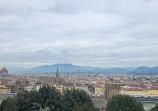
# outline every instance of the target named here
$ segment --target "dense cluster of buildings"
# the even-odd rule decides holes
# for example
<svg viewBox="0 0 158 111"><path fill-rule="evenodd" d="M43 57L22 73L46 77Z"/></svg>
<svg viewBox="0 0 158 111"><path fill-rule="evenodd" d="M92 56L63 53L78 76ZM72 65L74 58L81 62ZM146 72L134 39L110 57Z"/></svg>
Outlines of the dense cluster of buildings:
<svg viewBox="0 0 158 111"><path fill-rule="evenodd" d="M128 95L136 97L158 97L158 77L157 75L153 76L143 75L144 76L128 75L111 75L105 74L107 75L85 74L65 74L59 75L59 73L58 68L55 76L54 74L49 75L33 74L23 75L25 74L17 75L11 75L5 67L3 67L0 72L0 93L1 95L6 94L15 94L19 92L21 92L25 90L31 91L32 90L38 90L44 85L49 85L55 87L56 87L56 89L62 93L65 89L73 89L73 88L86 91L93 98L94 102L102 107L105 106L106 102L114 95L119 94Z"/></svg>
<svg viewBox="0 0 158 111"><path fill-rule="evenodd" d="M0 94L18 93L24 90L38 90L41 86L46 85L54 86L55 87L61 92L65 89L72 89L72 88L84 90L90 94L99 96L100 95L105 95L105 84L116 84L120 85L120 89L119 93L121 94L125 94L130 95L136 97L142 97L140 96L147 97L149 96L154 97L158 97L158 76L145 76L125 75L97 75L93 74L91 75L71 74L65 74L59 75L59 73L58 68L56 74L57 75L37 75L39 74L33 75L9 75L8 71L4 66L0 71Z"/></svg>

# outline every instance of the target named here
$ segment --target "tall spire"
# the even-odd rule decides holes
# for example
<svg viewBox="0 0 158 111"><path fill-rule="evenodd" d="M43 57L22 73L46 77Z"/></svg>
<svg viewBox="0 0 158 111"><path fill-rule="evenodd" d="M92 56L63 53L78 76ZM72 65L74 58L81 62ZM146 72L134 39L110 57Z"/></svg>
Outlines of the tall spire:
<svg viewBox="0 0 158 111"><path fill-rule="evenodd" d="M57 67L56 76L57 77L59 77L59 72Z"/></svg>
<svg viewBox="0 0 158 111"><path fill-rule="evenodd" d="M56 76L56 85L60 85L60 81L58 68L57 67Z"/></svg>

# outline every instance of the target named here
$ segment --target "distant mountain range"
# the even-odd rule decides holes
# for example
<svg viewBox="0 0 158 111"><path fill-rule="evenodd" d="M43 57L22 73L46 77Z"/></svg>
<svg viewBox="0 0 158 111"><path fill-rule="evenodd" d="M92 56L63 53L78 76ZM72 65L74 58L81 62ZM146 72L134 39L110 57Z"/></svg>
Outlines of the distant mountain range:
<svg viewBox="0 0 158 111"><path fill-rule="evenodd" d="M16 67L8 68L9 72L12 73L22 73L31 74L29 73L38 74L54 74L56 73L56 69L58 68L60 73L63 74L126 74L143 75L158 75L158 67L151 67L153 68L146 67L142 67L134 68L136 67L122 68L107 68L91 67L86 67L88 66L83 67L70 64L55 64L53 65L46 65L33 68L29 68L25 69L24 68Z"/></svg>

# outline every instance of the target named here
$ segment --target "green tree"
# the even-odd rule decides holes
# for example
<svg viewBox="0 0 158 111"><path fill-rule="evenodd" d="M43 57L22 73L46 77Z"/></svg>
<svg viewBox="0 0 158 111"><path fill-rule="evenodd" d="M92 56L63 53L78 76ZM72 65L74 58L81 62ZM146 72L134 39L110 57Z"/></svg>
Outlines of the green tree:
<svg viewBox="0 0 158 111"><path fill-rule="evenodd" d="M7 100L3 100L0 106L0 111L4 111L5 107L7 103Z"/></svg>
<svg viewBox="0 0 158 111"><path fill-rule="evenodd" d="M156 104L156 106L149 111L158 111L158 104Z"/></svg>
<svg viewBox="0 0 158 111"><path fill-rule="evenodd" d="M48 86L43 86L43 87L39 89L39 102L42 109L43 109L47 107L51 108L50 109L50 111L61 111L63 109L62 106L61 93L60 92L56 90L56 88Z"/></svg>
<svg viewBox="0 0 158 111"><path fill-rule="evenodd" d="M0 106L0 111L17 111L17 107L15 101L15 99L13 98L8 97L6 100L3 100L1 105Z"/></svg>
<svg viewBox="0 0 158 111"><path fill-rule="evenodd" d="M61 111L62 108L61 103L62 105L61 100L61 93L57 91L54 87L47 86L43 86L43 87L38 90L40 91L29 91L31 92L25 91L23 92L18 94L16 98L17 101L18 111L32 111L48 108L50 108L50 111Z"/></svg>
<svg viewBox="0 0 158 111"><path fill-rule="evenodd" d="M73 109L73 111L96 111L96 109L93 107L87 104L84 104L80 106ZM99 110L97 110L97 111L98 111Z"/></svg>
<svg viewBox="0 0 158 111"><path fill-rule="evenodd" d="M18 93L18 94L15 99L16 99L16 104L18 108L18 111L28 111L39 110L40 108L40 104L39 106L38 100L39 96L37 95L39 95L37 91L33 91L27 92L29 91L23 91L25 92Z"/></svg>
<svg viewBox="0 0 158 111"><path fill-rule="evenodd" d="M94 107L91 99L87 93L85 91L81 90L71 89L73 90L65 90L63 94L62 100L63 100L64 111L71 111L75 108L81 107L82 108L84 104L86 104L93 109L94 109Z"/></svg>
<svg viewBox="0 0 158 111"><path fill-rule="evenodd" d="M98 111L93 105L91 98L88 95L85 91L73 89L64 91L63 95L53 87L47 86L43 86L43 87L38 90L40 91L29 91L31 92L26 91L16 94L18 95L14 98L10 98L6 100L4 100L0 106L0 111L74 111Z"/></svg>
<svg viewBox="0 0 158 111"><path fill-rule="evenodd" d="M132 97L125 95L115 95L117 96L113 96L108 102L106 106L106 111L144 111L144 109L142 103L137 101Z"/></svg>

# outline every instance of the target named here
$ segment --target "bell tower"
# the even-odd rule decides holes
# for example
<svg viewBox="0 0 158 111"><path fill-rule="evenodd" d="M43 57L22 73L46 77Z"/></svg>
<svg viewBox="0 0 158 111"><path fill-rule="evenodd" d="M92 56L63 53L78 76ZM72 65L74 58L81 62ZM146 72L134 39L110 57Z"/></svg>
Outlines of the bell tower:
<svg viewBox="0 0 158 111"><path fill-rule="evenodd" d="M120 85L116 84L105 84L105 107L107 103L112 97L112 96L120 94L119 93L120 89Z"/></svg>
<svg viewBox="0 0 158 111"><path fill-rule="evenodd" d="M56 76L56 85L59 86L60 84L60 80L58 68L57 67Z"/></svg>

